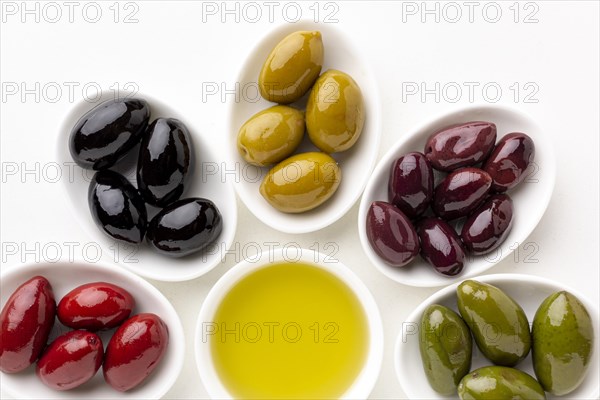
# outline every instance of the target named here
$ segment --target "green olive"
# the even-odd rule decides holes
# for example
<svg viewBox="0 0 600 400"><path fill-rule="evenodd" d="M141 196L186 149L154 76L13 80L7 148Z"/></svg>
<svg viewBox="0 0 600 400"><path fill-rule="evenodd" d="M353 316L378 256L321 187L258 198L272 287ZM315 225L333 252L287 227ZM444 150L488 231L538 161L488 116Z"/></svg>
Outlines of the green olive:
<svg viewBox="0 0 600 400"><path fill-rule="evenodd" d="M306 124L308 133L311 140L320 150L329 153L345 151L352 147L360 137L364 125L365 115L363 97L360 89L356 82L346 73L336 70L328 70L319 77L310 94L307 105L306 116Z"/></svg>
<svg viewBox="0 0 600 400"><path fill-rule="evenodd" d="M341 171L335 160L327 154L318 152L309 152L295 155L281 162L272 168L262 181L260 188L260 193L272 206L280 211L288 213L301 213L316 208L327 200L336 192L341 180Z"/></svg>
<svg viewBox="0 0 600 400"><path fill-rule="evenodd" d="M276 45L263 64L258 80L259 89L262 97L269 101L285 104L293 102L301 98L312 86L319 75L323 64L324 51L321 33L317 31L297 31L287 36Z"/></svg>
<svg viewBox="0 0 600 400"><path fill-rule="evenodd" d="M258 166L270 165L281 161L292 154L301 142L304 134L305 125L303 112L288 106L276 105L252 116L240 129L237 140L237 146L240 154L248 163Z"/></svg>
<svg viewBox="0 0 600 400"><path fill-rule="evenodd" d="M544 391L538 382L531 376L524 372L513 368L498 366L486 366L478 369L466 375L461 381L458 387L458 392L460 400L497 400L501 399L522 400L545 400L546 398Z"/></svg>

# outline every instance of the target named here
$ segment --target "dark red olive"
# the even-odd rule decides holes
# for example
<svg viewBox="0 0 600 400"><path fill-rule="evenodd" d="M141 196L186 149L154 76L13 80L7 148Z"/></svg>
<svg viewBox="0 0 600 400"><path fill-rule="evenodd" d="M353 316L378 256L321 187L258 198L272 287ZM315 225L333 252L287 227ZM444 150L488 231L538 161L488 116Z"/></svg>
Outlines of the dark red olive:
<svg viewBox="0 0 600 400"><path fill-rule="evenodd" d="M474 255L479 255L487 253L495 249L504 241L512 226L513 216L513 206L512 201L508 195L502 194L497 194L490 197L468 217L463 226L461 234L461 238L466 248Z"/></svg>
<svg viewBox="0 0 600 400"><path fill-rule="evenodd" d="M80 166L84 168L99 170L107 168L113 165L118 161L139 142L148 124L150 116L150 109L146 101L133 98L122 98L120 99L113 99L103 102L89 111L80 118L71 131L69 141L69 147L72 158Z"/></svg>
<svg viewBox="0 0 600 400"><path fill-rule="evenodd" d="M427 208L433 196L433 185L434 181L432 167L424 155L418 152L412 152L400 157L393 163L391 168L388 189L389 202L396 206L407 216L411 219L414 219L421 215Z"/></svg>
<svg viewBox="0 0 600 400"><path fill-rule="evenodd" d="M131 318L121 325L112 337L107 347L103 367L104 379L115 389L122 392L132 389L142 383L154 370L158 366L166 351L169 339L168 327L156 314L142 313Z"/></svg>
<svg viewBox="0 0 600 400"><path fill-rule="evenodd" d="M493 179L492 190L500 193L513 188L526 178L525 172L534 158L535 154L535 148L533 140L524 133L510 133L501 138L488 159L483 168Z"/></svg>
<svg viewBox="0 0 600 400"><path fill-rule="evenodd" d="M116 239L132 243L140 243L145 235L147 224L147 217L145 203L136 188L124 177L116 172L108 170L104 170L96 173L89 185L88 198L89 207L93 218L97 226L108 235Z"/></svg>
<svg viewBox="0 0 600 400"><path fill-rule="evenodd" d="M135 305L133 297L124 289L118 286L104 282L95 282L82 285L72 290L61 299L58 305L57 312L58 319L65 325L75 329L85 329L94 331L104 329L109 329L117 326L127 319L130 315Z"/></svg>
<svg viewBox="0 0 600 400"><path fill-rule="evenodd" d="M408 217L397 208L386 202L377 201L372 203L367 214L366 229L367 236L372 249L386 262L391 265L397 267L401 267L409 263L419 253L419 241L415 230Z"/></svg>
<svg viewBox="0 0 600 400"><path fill-rule="evenodd" d="M479 206L489 192L492 181L491 177L483 170L476 168L464 168L451 173L436 187L432 207L436 215L446 220L450 220L468 215L472 211Z"/></svg>
<svg viewBox="0 0 600 400"><path fill-rule="evenodd" d="M14 373L24 370L36 360L46 344L55 320L56 303L51 285L45 277L36 276L19 286L11 295L2 309L0 316L0 371L7 373Z"/></svg>
<svg viewBox="0 0 600 400"><path fill-rule="evenodd" d="M193 152L191 146L191 138L187 128L183 123L175 119L167 118L158 118L152 122L142 140L137 167L137 180L138 188L145 201L149 204L160 207L164 207L179 199L184 191L184 187L189 177L189 172L193 165Z"/></svg>
<svg viewBox="0 0 600 400"><path fill-rule="evenodd" d="M493 149L496 139L496 125L490 122L474 121L448 127L436 132L430 136L425 146L425 155L435 169L446 171L452 171L462 167L472 166L485 160Z"/></svg>
<svg viewBox="0 0 600 400"><path fill-rule="evenodd" d="M102 364L103 358L103 345L101 339L94 333L83 330L68 331L54 340L44 351L37 364L36 373L42 382L52 389L62 391L72 389L79 386L92 379Z"/></svg>
<svg viewBox="0 0 600 400"><path fill-rule="evenodd" d="M418 227L418 232L421 248L421 256L440 273L444 275L453 276L459 274L463 269L465 257L465 251L458 235L455 231L449 224L442 220L437 218L428 218L421 221Z"/></svg>
<svg viewBox="0 0 600 400"><path fill-rule="evenodd" d="M222 230L222 216L215 204L209 200L201 198L189 198L176 201L159 212L149 223L147 235L147 241L153 249L163 254L175 257L182 257L202 250L215 242Z"/></svg>

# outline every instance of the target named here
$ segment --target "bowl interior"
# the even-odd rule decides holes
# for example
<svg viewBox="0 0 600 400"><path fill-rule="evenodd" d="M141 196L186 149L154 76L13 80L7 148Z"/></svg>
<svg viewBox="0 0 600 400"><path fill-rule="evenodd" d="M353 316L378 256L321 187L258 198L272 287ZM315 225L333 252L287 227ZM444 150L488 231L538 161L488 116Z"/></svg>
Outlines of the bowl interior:
<svg viewBox="0 0 600 400"><path fill-rule="evenodd" d="M552 194L555 178L555 165L554 152L551 144L541 127L526 115L516 110L497 106L476 106L448 113L408 132L387 152L377 165L361 199L358 220L359 236L364 250L371 261L380 271L393 280L411 286L432 287L445 285L478 275L482 273L509 255L512 251L525 242L538 223L546 209ZM419 256L405 267L395 268L386 263L372 250L366 235L366 217L370 204L374 201L388 201L387 187L391 165L397 158L411 151L423 152L426 141L432 132L453 124L483 119L495 123L498 131L498 139L511 132L524 132L534 140L536 148L535 158L525 180L508 194L513 199L514 215L513 227L504 242L495 250L483 256L468 256L463 271L455 277L449 277L439 274L425 261Z"/></svg>
<svg viewBox="0 0 600 400"><path fill-rule="evenodd" d="M130 391L123 393L117 391L104 382L101 368L92 379L79 387L68 391L54 391L43 384L35 375L35 364L17 374L1 374L2 390L13 397L29 399L37 398L44 399L84 398L108 399L137 398L141 399L160 398L169 390L176 380L183 365L185 346L182 324L175 310L167 299L153 286L141 278L127 271L109 265L80 263L69 264L65 263L55 264L35 264L10 268L2 273L1 284L1 301L3 307L11 295L21 284L37 275L44 276L52 285L57 304L63 296L76 287L86 283L102 281L115 284L127 290L135 299L136 305L132 315L147 312L155 313L165 322L169 330L169 344L166 353L159 366L142 385ZM57 319L50 336L50 341L71 329L64 326ZM115 329L99 333L105 348Z"/></svg>
<svg viewBox="0 0 600 400"><path fill-rule="evenodd" d="M380 121L380 106L377 84L364 58L359 57L360 52L354 48L349 38L340 30L330 24L317 24L307 21L301 21L294 24L286 24L272 31L253 48L242 66L236 85L236 101L231 103L229 111L228 153L230 162L241 172L235 183L235 188L241 199L252 213L266 224L280 231L290 233L303 233L318 230L331 224L343 216L360 196L374 166L378 152L381 132ZM297 30L319 30L322 34L325 51L325 58L322 73L328 69L338 69L351 75L360 86L364 99L366 119L361 136L357 142L350 150L332 155L340 165L342 172L342 180L337 192L326 202L315 209L301 214L289 214L280 212L268 204L259 192L260 183L270 168L253 167L244 161L237 151L236 142L239 129L252 115L273 105L260 96L257 82L259 73L265 59L276 44L287 35ZM320 151L309 141L307 133L300 147L296 152ZM303 108L306 101L306 96L296 104Z"/></svg>
<svg viewBox="0 0 600 400"><path fill-rule="evenodd" d="M151 121L158 117L170 117L180 119L187 127L191 136L195 161L188 185L182 197L205 197L214 202L223 216L223 230L216 243L204 251L181 258L173 259L155 252L144 242L138 245L134 245L115 240L105 234L95 225L90 212L87 199L88 188L95 171L83 169L76 165L69 154L68 145L69 136L72 128L81 116L100 102L109 99L110 95L106 96L94 103L83 101L75 106L65 118L60 130L58 148L58 158L61 163L73 166L73 172L69 179L63 180L69 205L76 219L86 232L101 248L102 256L144 277L162 281L182 281L192 279L205 274L221 262L223 256L232 244L237 224L237 205L232 185L223 179L221 174L222 160L211 148L211 142L208 136L195 127L194 120L180 114L162 102L144 94L136 94L136 97L147 100L151 108ZM136 186L136 169L139 144L111 169L120 172ZM147 205L149 221L160 209Z"/></svg>
<svg viewBox="0 0 600 400"><path fill-rule="evenodd" d="M566 290L577 296L587 309L592 318L595 338L593 354L586 379L578 389L568 395L568 398L577 398L586 399L597 398L599 394L599 385L597 377L599 373L598 346L599 325L598 318L598 307L570 288L566 288L558 282L532 276L515 274L499 274L479 277L478 281L489 283L500 288L510 296L522 307L531 323L539 306L546 297L555 292L562 290ZM456 291L457 283L439 291L420 304L402 324L402 329L396 341L394 360L397 376L406 395L413 399L427 399L448 398L437 393L431 389L423 370L419 348L418 330L420 326L419 322L423 312L428 305L435 304L444 305L458 312L456 297ZM473 342L473 359L471 370L488 365L493 365L480 352ZM516 367L535 377L530 354ZM549 399L556 398L550 394L546 393Z"/></svg>

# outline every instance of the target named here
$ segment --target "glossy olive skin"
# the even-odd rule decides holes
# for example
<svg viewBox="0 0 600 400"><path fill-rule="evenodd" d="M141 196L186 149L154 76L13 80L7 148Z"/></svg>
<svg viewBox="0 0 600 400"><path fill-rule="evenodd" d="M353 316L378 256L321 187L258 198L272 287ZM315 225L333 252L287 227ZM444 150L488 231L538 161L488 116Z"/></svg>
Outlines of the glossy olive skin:
<svg viewBox="0 0 600 400"><path fill-rule="evenodd" d="M543 301L536 313L533 321L532 332L533 343L532 348L532 355L534 370L539 382L545 390L558 396L566 395L576 389L583 381L588 371L592 354L594 339L593 325L589 314L584 305L572 293L561 291L551 295Z"/></svg>
<svg viewBox="0 0 600 400"><path fill-rule="evenodd" d="M212 201L202 198L188 198L176 201L159 212L149 223L147 235L147 241L151 247L159 253L173 257L182 257L202 250L214 243L220 234L223 227L222 216L216 205Z"/></svg>
<svg viewBox="0 0 600 400"><path fill-rule="evenodd" d="M457 287L458 306L461 316L470 328L476 343L481 352L494 364L511 367L515 365L526 357L531 347L531 338L528 320L522 308L510 297L497 287L484 283L472 280L466 280Z"/></svg>
<svg viewBox="0 0 600 400"><path fill-rule="evenodd" d="M47 279L40 276L36 276L19 286L11 295L2 309L0 316L0 371L7 373L15 373L24 370L36 360L45 346L54 323L56 306L53 290Z"/></svg>
<svg viewBox="0 0 600 400"><path fill-rule="evenodd" d="M277 44L268 56L261 69L258 80L259 90L263 98L269 101L284 104L291 103L301 98L313 85L320 73L324 58L324 50L321 33L317 31L297 31L287 36Z"/></svg>
<svg viewBox="0 0 600 400"><path fill-rule="evenodd" d="M365 119L365 109L362 92L354 79L344 72L331 69L321 75L315 84L310 94L306 108L306 126L309 137L313 144L326 153L332 153L345 151L351 148L358 140L362 132Z"/></svg>
<svg viewBox="0 0 600 400"><path fill-rule="evenodd" d="M63 391L72 389L79 386L92 379L102 364L104 351L101 339L94 333L83 330L75 330L66 333L58 337L45 349L36 366L36 374L45 385L55 390Z"/></svg>
<svg viewBox="0 0 600 400"><path fill-rule="evenodd" d="M140 243L143 239L147 226L147 213L145 203L136 188L124 177L118 173L110 170L104 170L96 173L90 183L88 194L88 204L94 221L100 230L115 239L131 243Z"/></svg>
<svg viewBox="0 0 600 400"><path fill-rule="evenodd" d="M194 165L194 158L191 138L188 130L184 124L177 119L167 118L158 118L151 123L142 139L137 166L137 184L139 191L146 203L159 207L164 207L180 198L184 192L185 188Z"/></svg>
<svg viewBox="0 0 600 400"><path fill-rule="evenodd" d="M94 282L79 286L68 293L60 300L57 310L57 317L63 325L76 329L83 329L94 331L113 328L119 325L129 317L135 305L135 301L131 294L124 289L116 285L105 282Z"/></svg>
<svg viewBox="0 0 600 400"><path fill-rule="evenodd" d="M428 307L424 312L421 319L419 347L424 370L430 385L435 391L444 395L451 395L456 393L459 382L470 371L472 351L472 341L469 329L458 314L445 306L434 304Z"/></svg>
<svg viewBox="0 0 600 400"><path fill-rule="evenodd" d="M149 121L150 115L150 108L147 102L141 99L125 98L121 99L114 99L103 102L82 116L71 130L69 141L69 150L74 161L83 168L98 170L109 168L122 158L140 141Z"/></svg>
<svg viewBox="0 0 600 400"><path fill-rule="evenodd" d="M505 239L511 230L513 222L513 205L512 200L507 194L497 194L491 196L469 216L462 227L461 238L465 246L470 253L476 255L480 255L488 253L496 249Z"/></svg>
<svg viewBox="0 0 600 400"><path fill-rule="evenodd" d="M510 133L501 138L492 153L484 164L483 169L493 178L492 189L497 192L503 192L515 187L527 177L525 173L535 156L535 146L533 140L527 135L523 133Z"/></svg>
<svg viewBox="0 0 600 400"><path fill-rule="evenodd" d="M462 168L451 173L435 188L432 208L436 215L446 220L450 220L465 216L478 207L486 197L490 190L492 182L491 177L483 170L476 168Z"/></svg>
<svg viewBox="0 0 600 400"><path fill-rule="evenodd" d="M388 183L388 201L397 207L407 216L411 219L417 218L428 208L433 196L433 188L434 182L433 171L430 163L422 153L414 152L403 155L394 162L390 170L390 175Z"/></svg>
<svg viewBox="0 0 600 400"><path fill-rule="evenodd" d="M449 276L454 276L458 274L463 270L465 258L465 251L459 237L453 228L449 224L442 220L437 218L427 218L420 221L418 227L418 235L420 240L421 250L421 256L441 274Z"/></svg>
<svg viewBox="0 0 600 400"><path fill-rule="evenodd" d="M487 366L478 369L466 375L460 383L458 389L459 398L463 400L496 400L501 399L524 400L545 400L546 398L544 391L538 382L532 377L526 373L516 369L502 366Z"/></svg>
<svg viewBox="0 0 600 400"><path fill-rule="evenodd" d="M443 171L452 171L462 167L471 166L483 161L487 158L493 149L496 139L497 130L496 125L490 122L478 121L473 121L445 128L431 135L426 142L424 153L434 168Z"/></svg>
<svg viewBox="0 0 600 400"><path fill-rule="evenodd" d="M281 161L292 154L300 144L304 135L305 128L304 113L292 107L280 105L276 105L253 115L240 129L237 139L237 147L240 154L248 163L258 166L267 166Z"/></svg>
<svg viewBox="0 0 600 400"><path fill-rule="evenodd" d="M391 204L385 202L377 201L372 203L367 214L366 227L366 233L372 249L386 262L392 266L397 267L401 267L407 264L415 258L419 251L419 241L415 230L409 218L398 209Z"/></svg>
<svg viewBox="0 0 600 400"><path fill-rule="evenodd" d="M103 374L106 382L110 384L114 389L123 392L130 390L141 384L156 369L166 352L169 340L168 328L161 318L151 313L143 313L134 316L121 325L111 338L106 349L103 367Z"/></svg>
<svg viewBox="0 0 600 400"><path fill-rule="evenodd" d="M264 199L272 206L278 210L287 213L302 213L318 207L332 197L339 187L342 176L341 170L334 159L325 153L315 152L308 152L295 155L286 159L275 166L264 177L259 190Z"/></svg>

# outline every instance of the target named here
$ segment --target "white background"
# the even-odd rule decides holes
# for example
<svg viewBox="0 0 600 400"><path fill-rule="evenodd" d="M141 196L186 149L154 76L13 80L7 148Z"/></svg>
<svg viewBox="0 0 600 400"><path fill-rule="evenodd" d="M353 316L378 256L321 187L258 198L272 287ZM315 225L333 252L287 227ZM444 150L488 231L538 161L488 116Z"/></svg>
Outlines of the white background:
<svg viewBox="0 0 600 400"><path fill-rule="evenodd" d="M545 216L526 242L533 243L488 271L492 273L512 272L545 276L578 289L592 301L598 303L599 273L599 160L599 2L523 2L514 6L512 1L490 4L476 1L471 17L466 3L428 3L426 8L440 11L424 15L422 2L337 2L332 6L318 5L320 21L336 8L337 27L351 37L375 71L380 86L383 108L381 155L411 127L446 110L474 102L486 104L497 98L492 88L485 96L481 89L486 84L503 89L497 103L515 106L533 116L546 129L547 139L555 145L558 166L555 191ZM260 21L252 24L243 17L254 18L255 12L238 3L239 15L205 14L201 2L134 1L132 6L116 5L120 11L116 23L113 2L98 2L103 15L97 23L87 22L96 16L92 8L83 13L86 2L77 2L70 23L68 6L58 2L63 17L53 24L57 9L44 8L45 3L27 2L34 14L23 14L22 3L4 1L1 31L1 159L2 163L1 242L19 244L17 255L2 254L2 269L34 261L36 256L23 251L40 245L38 255L44 261L42 249L47 243L92 242L77 222L63 193L67 170L58 182L44 174L44 166L56 161L58 130L62 119L82 96L82 86L98 85L106 91L133 81L140 91L161 99L190 119L212 138L215 150L225 154L227 104L217 95L203 97L203 87L212 82L232 90L240 66L255 42L275 26L286 22L282 3L277 3L270 23L267 4L257 2L263 14ZM356 272L373 293L382 313L386 339L383 367L372 398L403 398L403 392L394 375L392 354L394 341L404 318L435 289L411 288L391 281L370 265L360 246L357 231L357 204L338 222L318 232L304 235L284 235L260 223L239 201L238 243L296 242L306 247L334 242L340 245L336 257ZM182 374L167 398L202 398L207 396L197 374L193 356L194 324L204 296L217 279L236 262L235 256L228 256L225 262L200 279L183 283L152 282L168 297L180 314L187 336L188 350ZM422 98L402 91L422 83L432 90L437 82L449 89ZM315 19L313 1L300 3L303 18ZM137 23L123 23L125 16L134 10ZM478 83L471 99L465 81ZM464 91L455 104L456 92L449 90L458 84ZM71 99L66 81L77 84ZM23 169L35 169L39 162L39 173L21 174ZM494 24L496 5L503 13ZM23 96L23 89L33 89L32 93ZM63 259L68 260L67 248L63 248ZM463 15L455 23L457 9ZM222 11L221 1L212 4ZM523 19L533 11L528 24ZM5 13L16 7L18 14ZM61 87L61 95L51 88ZM9 175L15 164L19 170ZM287 17L295 17L292 8ZM80 249L74 255L81 260Z"/></svg>

